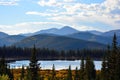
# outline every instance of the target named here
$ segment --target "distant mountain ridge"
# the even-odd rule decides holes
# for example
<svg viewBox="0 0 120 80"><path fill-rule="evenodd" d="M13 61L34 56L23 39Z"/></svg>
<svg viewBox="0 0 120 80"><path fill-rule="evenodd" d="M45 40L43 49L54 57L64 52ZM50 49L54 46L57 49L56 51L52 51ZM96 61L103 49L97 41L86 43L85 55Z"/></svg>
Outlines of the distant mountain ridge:
<svg viewBox="0 0 120 80"><path fill-rule="evenodd" d="M120 29L116 30L112 30L105 32L102 34L100 35L108 37L109 36L113 36L114 34L114 33L118 36L120 36Z"/></svg>
<svg viewBox="0 0 120 80"><path fill-rule="evenodd" d="M74 49L78 50L76 49L92 48L98 48L100 49L105 48L105 45L95 42L91 42L83 40L71 38L63 36L55 36L54 34L54 36L43 34L38 34L40 35L31 36L24 39L19 42L15 43L14 45L18 47L33 47L34 43L35 44L37 48L46 48L60 50L71 50L69 49L76 50Z"/></svg>
<svg viewBox="0 0 120 80"><path fill-rule="evenodd" d="M78 32L80 33L76 33L68 35L67 36L72 38L86 40L87 41L98 42L104 44L111 44L112 41L112 37L105 37L100 35L96 35L89 32Z"/></svg>
<svg viewBox="0 0 120 80"><path fill-rule="evenodd" d="M119 37L120 35L120 29L116 30L112 30L104 32L101 32L96 30L82 31L77 30L69 26L65 26L59 29L55 28L53 28L47 29L38 31L33 33L22 34L22 35L27 36L31 36L41 34L49 34L62 35L67 35L81 32L88 32L95 35L103 36L108 37L106 36L111 37L112 37L115 32Z"/></svg>
<svg viewBox="0 0 120 80"><path fill-rule="evenodd" d="M79 32L79 31L73 28L68 26L65 26L59 29L55 28L45 29L47 30L41 30L34 33L26 34L23 35L30 36L41 34L51 34L62 35L66 35L75 33Z"/></svg>
<svg viewBox="0 0 120 80"><path fill-rule="evenodd" d="M55 28L54 28L43 30L37 31L39 32L25 34L17 35L10 35L3 32L0 32L0 46L7 45L5 46L10 46L15 44L17 46L24 47L22 46L27 47L29 47L37 42L37 47L47 47L52 49L53 48L59 47L56 49L72 49L72 48L74 49L79 47L80 48L89 48L87 47L91 45L91 46L95 47L95 43L102 45L106 45L110 44L111 46L112 40L114 33L116 33L117 37L117 41L119 46L120 44L120 32L119 28L118 30L113 30L105 32L100 32L95 30L87 31L79 31L75 29L68 26L65 26L59 29ZM40 36L45 37L41 39L42 38ZM99 46L96 46L96 48L98 47L99 49ZM37 40L35 42L34 38L35 39ZM33 40L31 40L31 36L32 38ZM29 44L29 46L25 46L27 45ZM25 35L27 36L22 36ZM24 42L25 40L25 44Z"/></svg>
<svg viewBox="0 0 120 80"><path fill-rule="evenodd" d="M0 32L0 38L4 38L9 36L9 35L3 32Z"/></svg>
<svg viewBox="0 0 120 80"><path fill-rule="evenodd" d="M101 35L103 32L98 31L94 30L92 30L87 32L97 35Z"/></svg>
<svg viewBox="0 0 120 80"><path fill-rule="evenodd" d="M25 38L25 36L17 35L10 35L10 36L0 39L0 46L5 46L3 45L9 46L15 43L20 41L21 40Z"/></svg>

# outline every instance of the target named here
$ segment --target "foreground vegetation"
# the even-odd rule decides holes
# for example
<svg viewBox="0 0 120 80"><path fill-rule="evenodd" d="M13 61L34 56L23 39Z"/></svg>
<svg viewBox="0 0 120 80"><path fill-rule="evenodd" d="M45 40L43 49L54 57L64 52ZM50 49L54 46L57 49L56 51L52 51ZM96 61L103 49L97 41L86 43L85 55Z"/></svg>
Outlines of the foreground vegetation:
<svg viewBox="0 0 120 80"><path fill-rule="evenodd" d="M0 61L0 80L120 80L120 50L118 48L117 44L117 40L116 35L114 35L113 40L112 47L108 46L108 49L106 53L108 55L104 55L102 65L102 67L100 71L96 71L95 68L94 62L93 62L92 58L83 56L81 59L80 68L79 70L76 66L76 70L71 70L71 66L66 70L61 70L59 71L55 70L55 65L53 64L52 70L41 70L40 68L40 64L38 64L38 60L36 56L37 56L36 51L35 45L33 49L32 50L32 54L30 60L29 66L25 69L23 65L22 68L23 69L10 69L10 68L5 61L5 60L4 56Z"/></svg>

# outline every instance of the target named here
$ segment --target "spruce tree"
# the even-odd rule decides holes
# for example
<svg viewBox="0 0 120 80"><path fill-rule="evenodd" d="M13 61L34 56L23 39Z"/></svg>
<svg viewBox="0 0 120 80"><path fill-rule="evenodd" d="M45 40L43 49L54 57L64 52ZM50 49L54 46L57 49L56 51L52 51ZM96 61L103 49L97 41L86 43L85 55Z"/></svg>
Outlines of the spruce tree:
<svg viewBox="0 0 120 80"><path fill-rule="evenodd" d="M56 80L56 73L54 64L53 63L52 71L52 75L51 80Z"/></svg>
<svg viewBox="0 0 120 80"><path fill-rule="evenodd" d="M31 80L31 75L30 68L28 66L26 70L27 73L25 77L25 80Z"/></svg>
<svg viewBox="0 0 120 80"><path fill-rule="evenodd" d="M4 56L0 59L0 75L4 75L2 74L6 75L7 73L7 66Z"/></svg>
<svg viewBox="0 0 120 80"><path fill-rule="evenodd" d="M79 80L79 72L77 66L75 72L74 80Z"/></svg>
<svg viewBox="0 0 120 80"><path fill-rule="evenodd" d="M101 78L100 76L101 80L108 80L108 70L107 61L105 57L103 59L101 71Z"/></svg>
<svg viewBox="0 0 120 80"><path fill-rule="evenodd" d="M116 44L115 51L116 57L116 61L115 74L115 80L120 80L120 53L118 49L119 47L117 45L117 38L116 40Z"/></svg>
<svg viewBox="0 0 120 80"><path fill-rule="evenodd" d="M96 72L94 64L94 62L89 58L86 59L85 69L85 73L84 80L95 80L96 78Z"/></svg>
<svg viewBox="0 0 120 80"><path fill-rule="evenodd" d="M23 64L22 66L21 73L20 80L24 80L25 74L25 70Z"/></svg>
<svg viewBox="0 0 120 80"><path fill-rule="evenodd" d="M67 79L65 80L73 80L72 77L72 75L71 66L69 66L67 77Z"/></svg>
<svg viewBox="0 0 120 80"><path fill-rule="evenodd" d="M9 75L10 80L14 80L13 70L12 72L9 65L8 64L7 73L8 77Z"/></svg>
<svg viewBox="0 0 120 80"><path fill-rule="evenodd" d="M119 61L120 63L119 59L120 59L119 55L118 51L119 53L117 43L117 38L115 33L114 35L112 45L112 50L111 48L110 55L108 57L108 66L109 76L109 80L116 80L120 79L119 76L120 78L119 72L120 74L119 70L120 72L120 68L119 65L120 65Z"/></svg>
<svg viewBox="0 0 120 80"><path fill-rule="evenodd" d="M5 60L5 57L3 56L0 61L0 75L9 75L7 76L11 79L9 80L13 80L14 78L12 72L11 74L10 66L8 66Z"/></svg>
<svg viewBox="0 0 120 80"><path fill-rule="evenodd" d="M117 55L116 68L116 73L115 80L120 80L120 51Z"/></svg>
<svg viewBox="0 0 120 80"><path fill-rule="evenodd" d="M80 80L84 80L85 70L84 58L82 56L80 67Z"/></svg>
<svg viewBox="0 0 120 80"><path fill-rule="evenodd" d="M33 51L32 54L29 66L30 66L31 79L32 80L39 80L38 72L39 68L38 59L37 61L36 54L36 49L34 44L34 47L32 51Z"/></svg>

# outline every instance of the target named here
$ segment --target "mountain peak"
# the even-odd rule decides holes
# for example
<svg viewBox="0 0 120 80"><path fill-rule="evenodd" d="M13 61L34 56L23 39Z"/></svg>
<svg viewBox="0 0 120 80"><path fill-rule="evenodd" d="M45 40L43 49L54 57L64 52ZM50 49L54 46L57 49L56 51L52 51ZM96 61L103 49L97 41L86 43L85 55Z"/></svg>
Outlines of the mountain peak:
<svg viewBox="0 0 120 80"><path fill-rule="evenodd" d="M75 29L69 26L65 26L60 29Z"/></svg>
<svg viewBox="0 0 120 80"><path fill-rule="evenodd" d="M32 34L30 34L30 36L40 34L49 34L62 35L66 35L75 33L79 32L79 31L69 26L65 26L59 29L55 28L53 28L47 29L38 31Z"/></svg>
<svg viewBox="0 0 120 80"><path fill-rule="evenodd" d="M66 35L75 33L79 32L79 31L69 26L65 26L63 27L57 31L57 34L60 35Z"/></svg>

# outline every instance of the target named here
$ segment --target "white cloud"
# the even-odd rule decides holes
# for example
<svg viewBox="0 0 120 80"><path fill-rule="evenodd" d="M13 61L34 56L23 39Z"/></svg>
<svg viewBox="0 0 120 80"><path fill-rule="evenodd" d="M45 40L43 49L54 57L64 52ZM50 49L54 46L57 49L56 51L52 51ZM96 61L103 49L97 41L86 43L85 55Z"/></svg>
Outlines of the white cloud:
<svg viewBox="0 0 120 80"><path fill-rule="evenodd" d="M20 0L0 0L0 5L7 6L9 6L18 5L18 1Z"/></svg>
<svg viewBox="0 0 120 80"><path fill-rule="evenodd" d="M64 0L64 2L73 2L75 0Z"/></svg>
<svg viewBox="0 0 120 80"><path fill-rule="evenodd" d="M101 4L101 7L104 7L107 13L108 12L109 13L111 11L117 8L120 9L120 5L119 7L120 3L120 0L106 0L105 2Z"/></svg>
<svg viewBox="0 0 120 80"><path fill-rule="evenodd" d="M75 23L75 21L78 22L78 20L86 21L91 22L91 21L94 22L99 22L110 25L110 26L119 27L120 27L120 23L117 23L115 22L120 20L120 14L112 14L111 11L113 11L117 9L118 10L120 10L120 0L106 0L102 3L85 4L80 3L76 3L76 1L72 0L61 0L61 2L60 2L57 0L48 0L48 2L45 0L40 1L42 0L40 0L39 3L43 1L44 2L44 6L53 6L57 7L57 6L53 4L58 4L58 3L62 4L58 6L62 8L63 9L61 9L56 13L54 13L50 14L50 15L46 13L46 16L48 16L48 15L52 17L48 19L50 19L56 21L62 22ZM67 3L67 1L69 2L73 2L71 3ZM56 14L57 15L52 15L52 14ZM41 3L40 5L42 5Z"/></svg>
<svg viewBox="0 0 120 80"><path fill-rule="evenodd" d="M46 16L53 16L51 14L39 12L31 11L25 13L28 15L33 15Z"/></svg>
<svg viewBox="0 0 120 80"><path fill-rule="evenodd" d="M24 23L20 23L13 25L0 25L0 31L3 32L10 34L15 34L26 33L30 33L38 31L43 29L54 28L52 27L59 28L63 26L65 25L60 23L54 22L26 22Z"/></svg>
<svg viewBox="0 0 120 80"><path fill-rule="evenodd" d="M61 6L61 3L56 1L57 0L50 0L46 1L47 0L41 0L37 3L41 6Z"/></svg>

